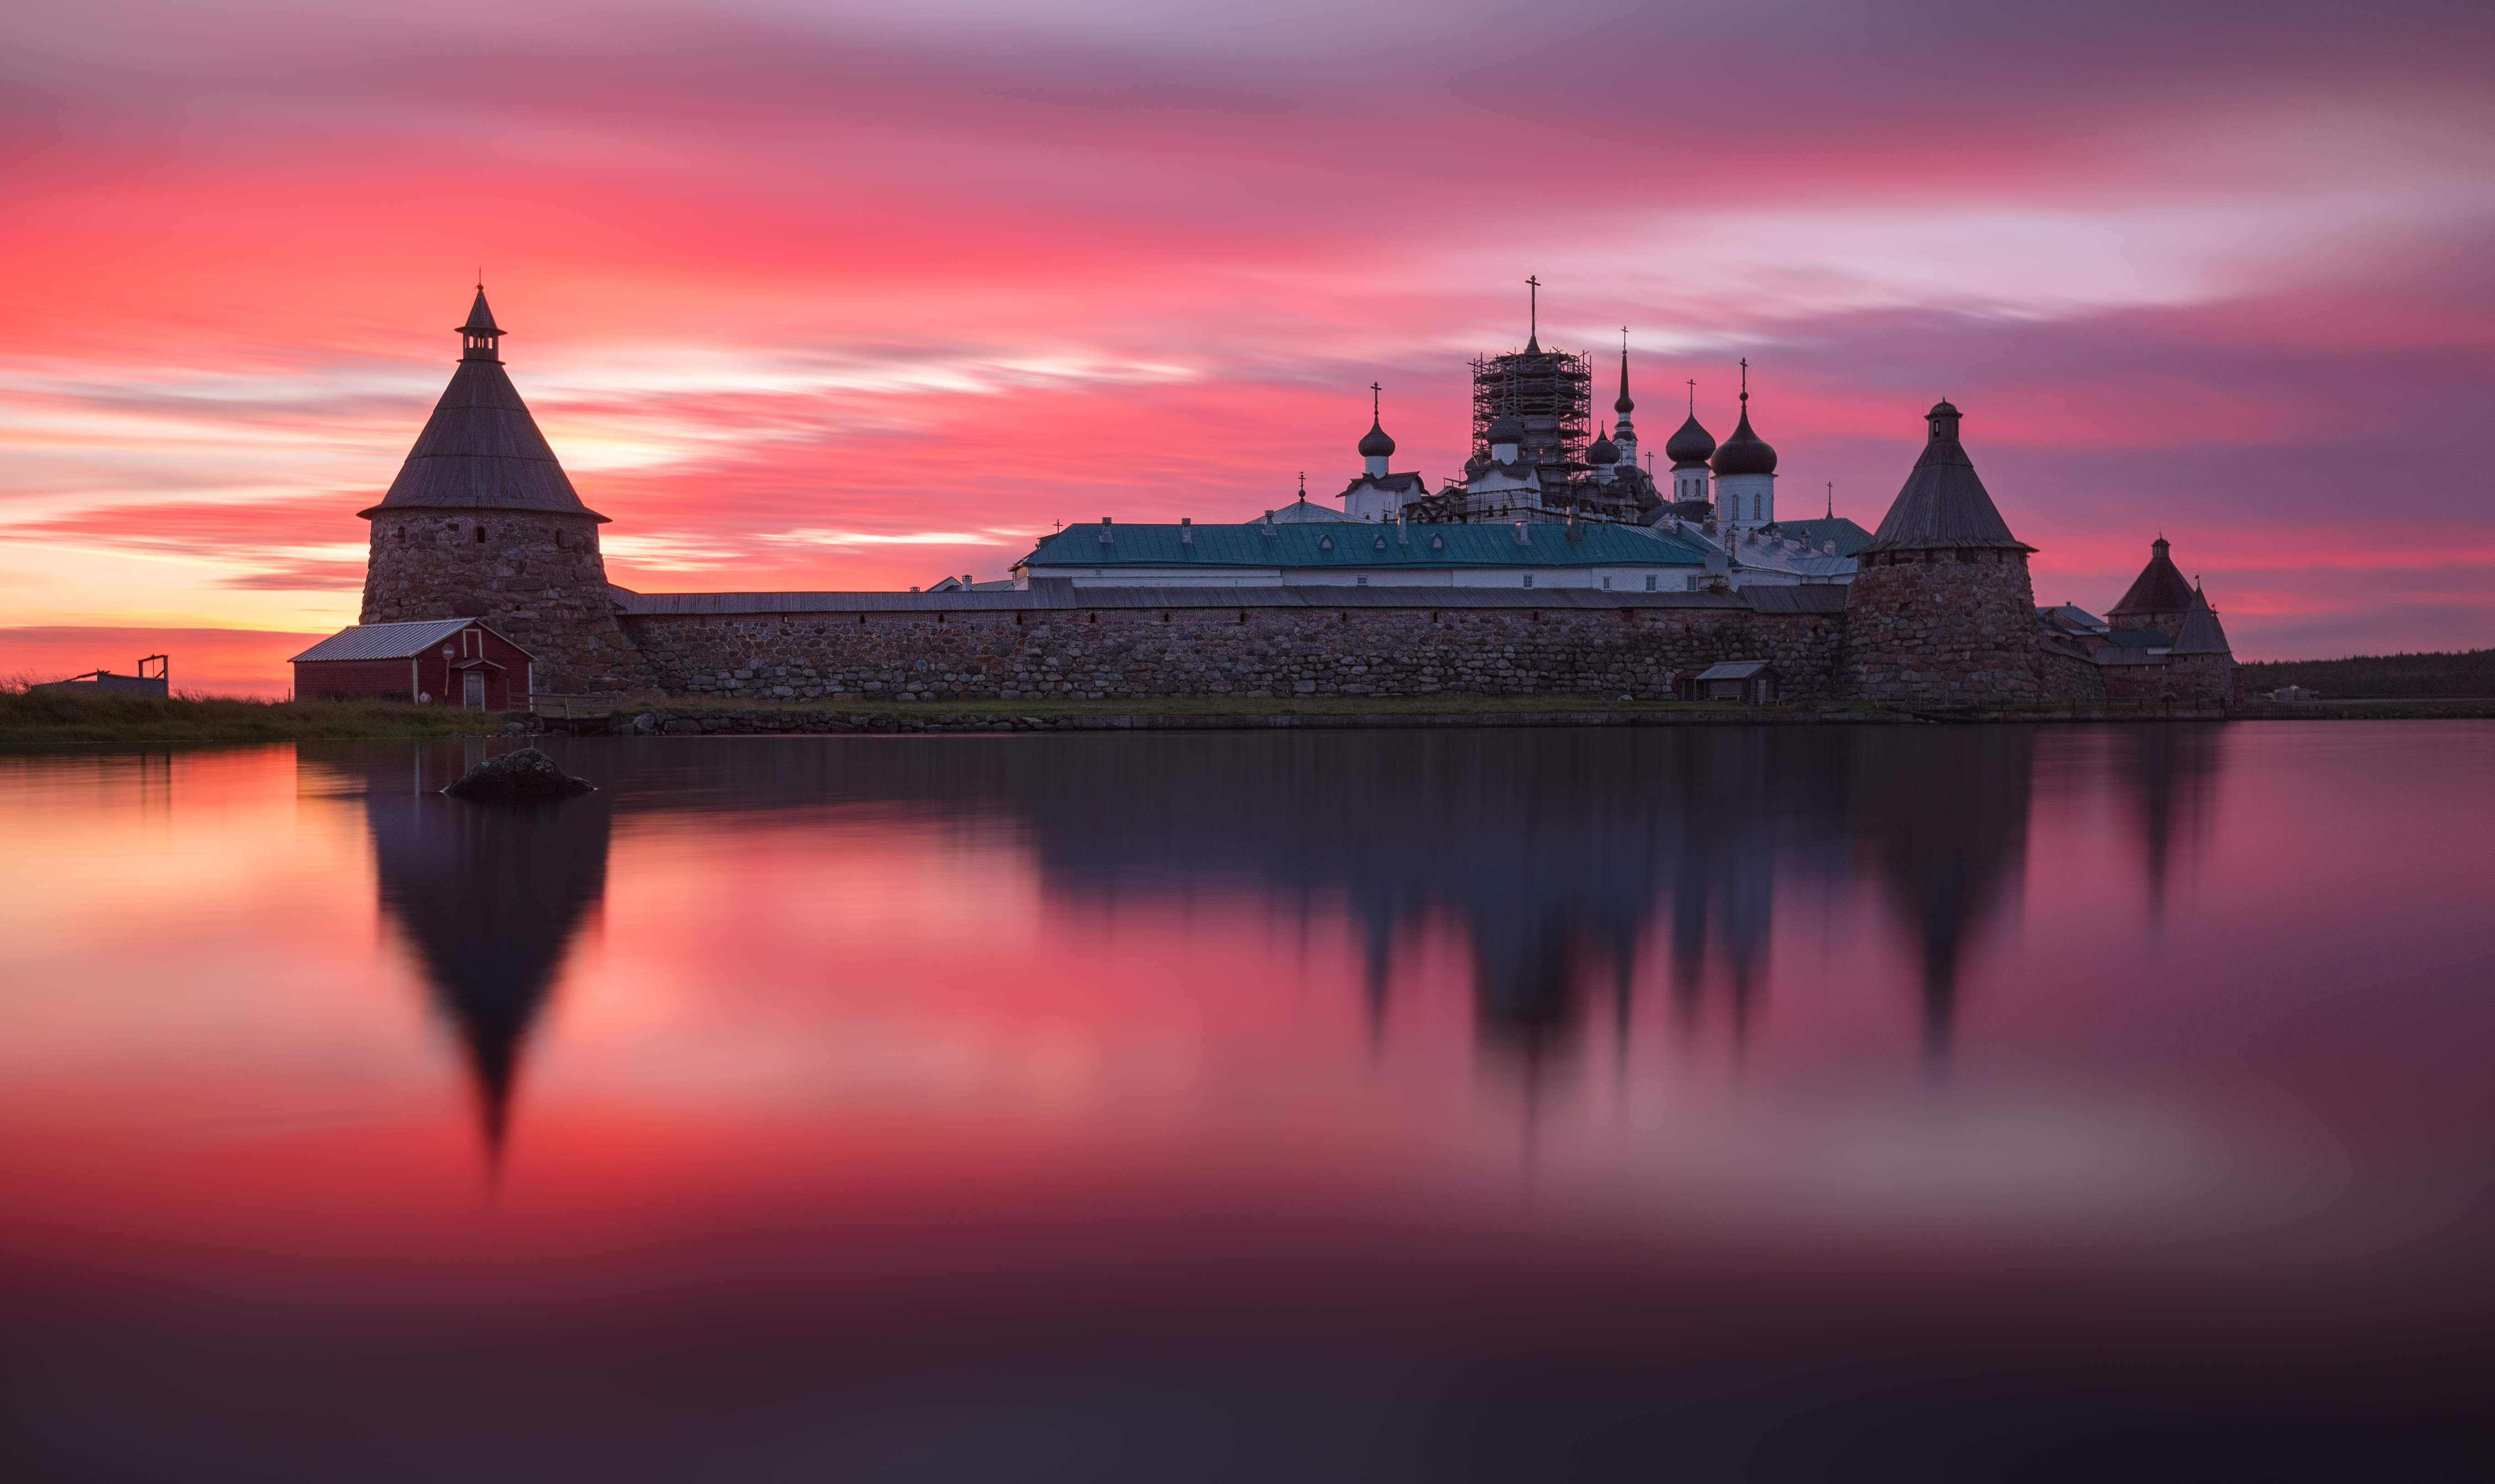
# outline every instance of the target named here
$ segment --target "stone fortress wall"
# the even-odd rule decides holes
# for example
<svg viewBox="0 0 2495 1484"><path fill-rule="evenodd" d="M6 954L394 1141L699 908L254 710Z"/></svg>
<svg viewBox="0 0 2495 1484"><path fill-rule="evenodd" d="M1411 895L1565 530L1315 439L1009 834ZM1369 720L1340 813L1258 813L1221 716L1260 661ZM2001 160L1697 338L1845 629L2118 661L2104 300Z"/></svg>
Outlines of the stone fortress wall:
<svg viewBox="0 0 2495 1484"><path fill-rule="evenodd" d="M1841 588L1770 590L1783 609L1763 611L1744 594L1511 593L1507 590L1330 590L1320 597L1289 589L1198 590L1098 589L1059 599L1005 593L893 603L901 595L858 595L857 606L836 606L836 594L804 610L736 611L736 595L703 595L706 611L626 612L621 618L655 690L663 696L713 699L969 700L1328 696L1561 696L1671 699L1675 679L1723 660L1768 660L1790 698L1832 698L1843 628Z"/></svg>
<svg viewBox="0 0 2495 1484"><path fill-rule="evenodd" d="M1760 611L1736 595L1566 594L1574 602L1528 607L1503 590L1438 590L1434 606L1328 602L1243 589L1208 605L1205 591L1150 593L1101 591L1064 607L1009 595L900 606L897 595L857 594L862 605L737 611L735 595L699 595L720 609L621 614L638 679L612 694L739 702L1186 698L1459 695L1672 698L1675 679L1723 661L1767 660L1777 670L1783 698L1802 701L1878 699L1917 709L2079 701L2224 704L2235 698L2231 658L2181 656L2165 665L2108 668L2041 646L2007 662L2000 650L1951 640L1951 630L1860 640L1866 606ZM1922 623L1913 602L1946 580L1868 604L1870 615L1902 606L1891 625ZM1828 588L1776 591L1843 596ZM2007 647L2030 642L2016 629Z"/></svg>

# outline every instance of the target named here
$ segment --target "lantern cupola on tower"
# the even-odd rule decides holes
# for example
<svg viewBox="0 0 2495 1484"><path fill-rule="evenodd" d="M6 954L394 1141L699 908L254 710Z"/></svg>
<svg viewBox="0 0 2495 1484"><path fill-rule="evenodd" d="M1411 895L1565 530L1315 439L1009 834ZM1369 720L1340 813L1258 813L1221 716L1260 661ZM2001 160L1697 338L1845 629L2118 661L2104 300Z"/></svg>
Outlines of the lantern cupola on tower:
<svg viewBox="0 0 2495 1484"><path fill-rule="evenodd" d="M463 325L456 327L463 340L463 360L499 362L499 339L506 332L496 325L480 282L468 319Z"/></svg>

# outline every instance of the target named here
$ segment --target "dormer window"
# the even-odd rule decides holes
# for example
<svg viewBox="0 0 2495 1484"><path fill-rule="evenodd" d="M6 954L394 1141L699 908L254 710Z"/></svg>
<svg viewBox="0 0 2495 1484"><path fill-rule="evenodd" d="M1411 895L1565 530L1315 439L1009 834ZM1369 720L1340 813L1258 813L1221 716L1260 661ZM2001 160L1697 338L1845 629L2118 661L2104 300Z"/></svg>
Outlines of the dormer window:
<svg viewBox="0 0 2495 1484"><path fill-rule="evenodd" d="M1322 537L1319 544L1321 550L1334 550L1334 543L1330 536Z"/></svg>

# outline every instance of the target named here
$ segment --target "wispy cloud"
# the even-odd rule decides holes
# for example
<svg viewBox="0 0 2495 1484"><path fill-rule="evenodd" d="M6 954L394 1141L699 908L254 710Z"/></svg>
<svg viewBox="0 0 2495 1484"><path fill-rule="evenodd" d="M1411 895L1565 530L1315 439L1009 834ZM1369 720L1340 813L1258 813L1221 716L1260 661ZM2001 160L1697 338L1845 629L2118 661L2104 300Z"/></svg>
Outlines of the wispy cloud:
<svg viewBox="0 0 2495 1484"><path fill-rule="evenodd" d="M1916 413L1943 391L1962 402L1986 475L2053 587L2106 603L2159 528L2196 553L2243 648L2495 641L2480 433L2495 362L2495 191L2476 146L2495 126L2493 18L2435 4L2319 9L2115 0L2082 14L1927 0L1876 9L1818 0L1743 5L1285 4L1221 12L1097 0L1042 8L967 0L868 12L777 0L589 7L554 0L380 12L281 0L112 0L22 16L0 62L1 213L29 288L0 307L0 563L13 616L181 611L270 625L350 610L365 508L389 481L447 374L467 274L484 263L518 383L605 529L617 580L658 586L907 587L930 565L993 575L1059 520L1240 517L1343 481L1378 379L1403 468L1451 475L1464 452L1463 358L1524 338L1523 277L1542 277L1545 340L1604 349L1629 325L1645 417L1687 395L1721 432L1735 358L1752 359L1759 427L1781 449L1788 499L1834 482L1839 509L1874 519L1911 459ZM1618 84L1558 89L1532 130L1485 104L1518 89L1521 31L1608 70ZM2349 585L2414 583L2433 550L2432 599L2350 600Z"/></svg>

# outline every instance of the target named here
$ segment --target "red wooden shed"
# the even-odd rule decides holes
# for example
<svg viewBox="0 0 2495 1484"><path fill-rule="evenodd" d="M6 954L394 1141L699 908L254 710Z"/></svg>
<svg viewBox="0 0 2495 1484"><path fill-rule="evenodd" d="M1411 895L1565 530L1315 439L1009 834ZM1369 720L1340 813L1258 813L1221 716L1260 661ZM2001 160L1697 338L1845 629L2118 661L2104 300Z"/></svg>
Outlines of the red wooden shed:
<svg viewBox="0 0 2495 1484"><path fill-rule="evenodd" d="M297 699L375 698L452 705L490 711L525 708L533 686L533 657L477 619L449 619L348 627L293 658Z"/></svg>

